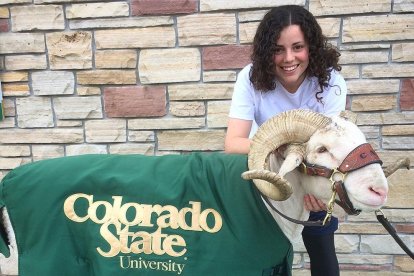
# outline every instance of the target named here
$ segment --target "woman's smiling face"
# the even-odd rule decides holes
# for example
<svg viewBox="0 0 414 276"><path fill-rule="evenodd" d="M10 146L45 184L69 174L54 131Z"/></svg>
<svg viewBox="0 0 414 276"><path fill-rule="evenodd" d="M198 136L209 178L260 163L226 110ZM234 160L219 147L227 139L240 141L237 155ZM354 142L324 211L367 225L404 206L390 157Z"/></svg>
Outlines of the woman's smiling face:
<svg viewBox="0 0 414 276"><path fill-rule="evenodd" d="M279 38L276 43L276 51L273 58L276 67L275 71L277 80L281 83L286 90L292 93L296 92L306 76L306 70L309 64L309 49L308 44L299 25L290 25L282 30Z"/></svg>

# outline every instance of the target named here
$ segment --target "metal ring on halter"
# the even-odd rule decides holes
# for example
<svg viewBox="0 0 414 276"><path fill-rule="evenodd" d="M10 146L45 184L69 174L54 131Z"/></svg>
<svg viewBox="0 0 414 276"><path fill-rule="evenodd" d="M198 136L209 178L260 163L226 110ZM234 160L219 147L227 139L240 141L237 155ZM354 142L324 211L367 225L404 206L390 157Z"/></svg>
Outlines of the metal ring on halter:
<svg viewBox="0 0 414 276"><path fill-rule="evenodd" d="M329 179L332 183L341 181L344 182L345 177L347 173L342 173L342 172L337 169L339 168L335 168L332 173ZM339 177L339 179L334 179L337 178L338 175Z"/></svg>

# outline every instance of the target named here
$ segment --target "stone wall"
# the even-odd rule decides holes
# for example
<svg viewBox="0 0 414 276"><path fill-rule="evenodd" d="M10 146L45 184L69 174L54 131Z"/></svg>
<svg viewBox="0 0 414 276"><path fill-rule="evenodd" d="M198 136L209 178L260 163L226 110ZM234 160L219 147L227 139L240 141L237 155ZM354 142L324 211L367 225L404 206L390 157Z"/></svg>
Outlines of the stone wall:
<svg viewBox="0 0 414 276"><path fill-rule="evenodd" d="M0 76L4 98L5 120L0 121L0 179L10 170L22 164L48 158L90 153L162 155L190 151L222 151L227 117L233 87L238 71L249 62L250 47L257 25L266 11L273 6L283 4L296 4L305 6L317 17L325 34L341 51L342 74L346 79L349 91L347 108L358 113L358 123L386 165L400 157L409 157L414 163L414 0L377 0L355 1L321 0L240 0L236 1L214 0L140 0L110 1L88 0L0 0ZM404 254L376 221L373 213L345 219L341 224L336 243L342 275L410 275L414 270L414 262ZM390 178L391 189L386 214L395 224L405 242L414 250L414 171L401 170ZM309 260L302 243L295 245L295 275L309 275ZM17 270L13 262L1 258L0 266L3 274L15 274Z"/></svg>

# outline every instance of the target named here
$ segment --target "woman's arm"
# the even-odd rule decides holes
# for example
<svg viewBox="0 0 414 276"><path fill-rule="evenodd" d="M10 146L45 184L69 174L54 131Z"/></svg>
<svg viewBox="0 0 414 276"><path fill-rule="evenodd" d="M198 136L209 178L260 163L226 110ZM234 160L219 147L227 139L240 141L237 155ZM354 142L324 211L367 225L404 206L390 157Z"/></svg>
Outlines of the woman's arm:
<svg viewBox="0 0 414 276"><path fill-rule="evenodd" d="M251 141L248 137L252 126L252 121L248 120L229 118L225 140L225 153L236 153L245 154L249 153Z"/></svg>

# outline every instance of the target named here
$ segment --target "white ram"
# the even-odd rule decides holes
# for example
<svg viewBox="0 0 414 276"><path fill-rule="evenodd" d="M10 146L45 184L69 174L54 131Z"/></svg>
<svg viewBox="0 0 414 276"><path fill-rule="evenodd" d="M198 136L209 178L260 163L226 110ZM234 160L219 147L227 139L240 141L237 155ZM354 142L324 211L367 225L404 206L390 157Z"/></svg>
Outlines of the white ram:
<svg viewBox="0 0 414 276"><path fill-rule="evenodd" d="M211 275L220 275L216 270L228 265L233 273L251 275L250 267L269 257L267 252L254 253L254 246L265 247L273 252L279 245L257 240L268 233L281 230L290 241L300 236L301 226L281 218L268 204L264 205L255 188L239 176L247 169L245 156L199 154L194 162L191 156L178 159L171 157L116 157L104 156L83 158L91 161L89 168L83 168L76 157L42 161L30 164L17 169L4 178L0 193L3 197L0 201L9 210L11 222L5 219L15 256L17 251L12 226L18 241L20 275L39 275L33 272L36 265L54 267L37 270L46 275L51 271L65 275L80 275L85 268L89 275L130 275L125 268L132 264L153 274L155 270L190 275L197 269ZM366 143L365 137L355 124L340 117L331 118L309 111L297 110L283 113L265 123L254 137L248 160L249 171L243 173L243 178L252 179L258 189L279 211L294 219L307 220L308 214L303 205L303 195L309 192L327 203L332 197L332 182L326 177L306 175L297 169L304 162L332 169L339 167L351 151ZM379 209L386 201L388 189L386 178L376 158L373 162L346 174L344 184L350 201L355 209L369 211ZM131 181L126 180L126 185L133 188L136 182L133 177L146 173L139 166L150 166L151 178L143 189L131 193L141 193L149 200L147 204L127 201L128 191L124 197L119 196L121 190L117 182L123 173L130 173ZM46 206L48 190L55 189L44 164L56 164L53 169L66 184L57 198L50 200L54 205ZM103 271L98 260L86 259L97 254L105 259L130 251L141 257L125 264L126 256L119 256L118 271L107 267ZM174 197L168 192L163 192L156 181L161 170L162 176L172 181L181 177L188 187L180 188L172 187L180 192ZM85 234L93 228L98 223L102 237L107 241L109 248L90 245L91 235ZM263 217L277 222L280 228L263 229L259 222L263 220L250 210L261 204ZM169 200L177 200L196 189L202 189L192 201L183 202L178 209L170 205ZM112 201L94 198L92 190L102 191L109 187L117 191L109 195ZM214 234L220 231L235 234L235 238L220 240L218 245L210 246L215 240ZM140 228L152 226L152 215L156 217L158 228L151 236ZM57 256L72 249L81 252L78 257L68 257L63 261ZM207 239L209 244L205 243L200 247L216 250L212 255L191 247L195 243L202 243ZM95 178L85 171L94 170L105 178L105 184L95 183ZM59 246L69 235L72 243L56 252L52 250L55 242ZM144 259L154 252L159 257L167 253L169 258L157 262ZM156 237L170 243L161 248L146 247L148 243L154 245ZM135 208L136 212L133 224L127 217L128 208ZM216 198L214 203L205 203L203 197L213 194ZM74 210L81 201L89 206L82 212ZM164 164L171 160L177 169L166 171ZM184 169L192 170L197 178L188 180ZM241 250L240 245L251 239L256 244ZM198 236L188 242L186 234L197 231ZM162 194L168 199L153 202L155 194ZM233 198L249 199L236 206L232 202ZM55 222L56 217L62 214L63 209L66 221ZM289 249L282 253L282 261L289 254L290 262L292 253ZM251 216L256 222L244 222L244 216ZM276 152L283 145L288 145L282 155ZM248 260L235 262L232 256L239 256ZM168 231L178 230L183 230L183 237ZM53 240L47 245L49 236L57 236L59 241ZM96 213L100 207L106 210L100 217ZM38 197L34 200L36 206L30 205L31 197ZM82 228L79 238L73 233ZM21 179L30 179L25 183L16 183ZM91 224L84 228L78 226L87 222ZM35 265L27 256L37 259ZM12 199L17 194L26 198ZM59 208L52 208L61 200ZM72 178L77 186L71 187ZM110 164L105 160L117 160ZM139 237L141 243L133 242ZM145 242L146 235L152 237ZM219 194L225 190L228 195ZM266 207L272 215L266 214ZM186 214L191 216L189 223ZM215 169L219 175L214 177ZM223 178L227 174L231 179ZM221 206L223 211L216 211ZM179 217L176 222L174 214ZM38 252L43 248L46 252Z"/></svg>

